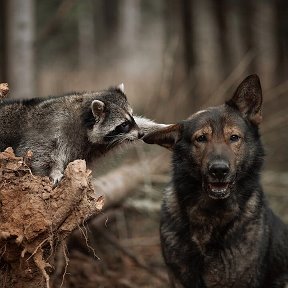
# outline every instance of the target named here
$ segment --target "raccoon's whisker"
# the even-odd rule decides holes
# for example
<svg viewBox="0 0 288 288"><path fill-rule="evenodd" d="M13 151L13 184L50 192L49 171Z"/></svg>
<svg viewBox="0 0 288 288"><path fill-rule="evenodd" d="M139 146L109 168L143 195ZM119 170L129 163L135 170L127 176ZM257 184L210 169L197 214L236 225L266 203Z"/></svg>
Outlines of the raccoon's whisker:
<svg viewBox="0 0 288 288"><path fill-rule="evenodd" d="M127 137L122 137L126 135L123 133L119 134L118 134L114 141L111 142L108 147L112 147L116 145L122 144L126 139L127 141Z"/></svg>
<svg viewBox="0 0 288 288"><path fill-rule="evenodd" d="M128 139L126 137L124 138L119 139L119 144L121 144L126 140Z"/></svg>
<svg viewBox="0 0 288 288"><path fill-rule="evenodd" d="M121 138L126 134L124 133L119 133L121 134L113 135L107 135L104 137L109 138Z"/></svg>
<svg viewBox="0 0 288 288"><path fill-rule="evenodd" d="M113 145L115 142L115 140L113 141L109 143L108 142L107 149L111 149L109 148L113 147Z"/></svg>
<svg viewBox="0 0 288 288"><path fill-rule="evenodd" d="M105 138L114 138L118 137L118 135L114 136L116 135L105 135Z"/></svg>
<svg viewBox="0 0 288 288"><path fill-rule="evenodd" d="M116 138L114 140L110 142L107 146L107 148L111 148L118 144L118 143L122 143L119 141L122 139Z"/></svg>

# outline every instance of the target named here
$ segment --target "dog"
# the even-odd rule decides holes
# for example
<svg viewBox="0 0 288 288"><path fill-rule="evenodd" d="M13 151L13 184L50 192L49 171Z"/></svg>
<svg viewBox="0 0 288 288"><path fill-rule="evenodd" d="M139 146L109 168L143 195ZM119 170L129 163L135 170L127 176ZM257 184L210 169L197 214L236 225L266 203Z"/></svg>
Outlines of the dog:
<svg viewBox="0 0 288 288"><path fill-rule="evenodd" d="M262 93L260 81L257 75L249 75L237 88L232 98L222 105L205 109L194 114L188 119L146 135L143 139L146 143L161 145L173 151L173 160L172 185L165 191L161 211L160 236L164 259L168 268L172 287L207 288L233 287L238 288L284 288L288 283L288 228L269 208L260 183L260 176L263 163L264 151L258 126L262 120Z"/></svg>

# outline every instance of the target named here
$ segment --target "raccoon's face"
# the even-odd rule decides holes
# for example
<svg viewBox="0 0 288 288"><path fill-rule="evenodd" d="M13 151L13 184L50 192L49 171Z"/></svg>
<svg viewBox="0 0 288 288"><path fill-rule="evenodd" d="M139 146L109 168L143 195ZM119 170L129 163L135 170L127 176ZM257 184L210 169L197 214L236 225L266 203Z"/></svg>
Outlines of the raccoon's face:
<svg viewBox="0 0 288 288"><path fill-rule="evenodd" d="M137 125L133 117L133 112L124 93L124 87L120 84L119 87L109 89L99 93L94 94L94 99L91 100L90 111L88 118L85 121L88 126L88 140L94 144L103 144L110 148L126 142L130 142L138 139L142 137L143 133Z"/></svg>

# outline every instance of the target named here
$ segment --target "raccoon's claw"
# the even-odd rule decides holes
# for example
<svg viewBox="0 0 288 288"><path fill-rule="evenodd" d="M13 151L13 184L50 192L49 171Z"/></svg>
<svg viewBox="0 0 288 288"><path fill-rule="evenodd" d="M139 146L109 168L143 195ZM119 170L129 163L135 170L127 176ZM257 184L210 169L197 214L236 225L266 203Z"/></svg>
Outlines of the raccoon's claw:
<svg viewBox="0 0 288 288"><path fill-rule="evenodd" d="M53 189L56 188L61 180L62 179L52 179L53 185L52 187Z"/></svg>
<svg viewBox="0 0 288 288"><path fill-rule="evenodd" d="M63 174L62 173L58 171L58 172L51 173L50 177L53 183L53 188L55 188L59 184L63 177Z"/></svg>

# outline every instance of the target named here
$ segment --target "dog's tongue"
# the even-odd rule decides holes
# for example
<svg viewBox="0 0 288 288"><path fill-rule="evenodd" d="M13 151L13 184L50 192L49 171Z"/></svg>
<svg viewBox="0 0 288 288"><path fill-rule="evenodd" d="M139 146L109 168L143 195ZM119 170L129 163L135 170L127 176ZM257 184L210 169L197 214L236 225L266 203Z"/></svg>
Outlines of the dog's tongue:
<svg viewBox="0 0 288 288"><path fill-rule="evenodd" d="M225 192L227 190L229 183L224 183L221 182L217 183L209 183L209 189L213 192Z"/></svg>

